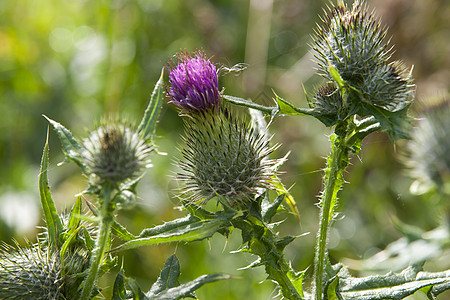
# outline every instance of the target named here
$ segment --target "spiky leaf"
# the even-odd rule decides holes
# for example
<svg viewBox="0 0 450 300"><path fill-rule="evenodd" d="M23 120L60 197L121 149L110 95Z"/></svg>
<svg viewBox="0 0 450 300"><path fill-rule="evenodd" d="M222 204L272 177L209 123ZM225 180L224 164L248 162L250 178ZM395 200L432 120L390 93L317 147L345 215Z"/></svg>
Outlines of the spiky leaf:
<svg viewBox="0 0 450 300"><path fill-rule="evenodd" d="M69 221L67 225L68 233L69 235L78 228L79 225L81 220L82 210L82 205L81 196L78 196L73 206L72 207L69 217Z"/></svg>
<svg viewBox="0 0 450 300"><path fill-rule="evenodd" d="M230 216L223 216L207 221L199 221L178 226L174 228L172 223L165 227L159 227L158 230L159 234L148 236L148 232L144 233L144 237L140 237L127 242L112 250L115 251L121 251L135 248L145 246L173 242L188 242L206 239L210 237L215 233L219 231L223 228L229 226L229 220Z"/></svg>
<svg viewBox="0 0 450 300"><path fill-rule="evenodd" d="M48 156L49 150L48 139L49 135L47 130L47 137L43 152L39 176L39 188L41 204L43 209L44 216L47 224L48 240L49 245L55 249L59 247L59 234L61 234L63 230L63 226L61 221L57 213L56 208L51 195L48 182Z"/></svg>
<svg viewBox="0 0 450 300"><path fill-rule="evenodd" d="M269 279L275 281L278 285L283 296L288 299L302 299L303 292L301 284L301 279L284 258L283 248L295 239L291 237L280 238L261 222L257 218L247 215L233 220L233 225L241 230L243 243L247 244L237 252L249 252L261 258L250 265L252 267L263 265Z"/></svg>
<svg viewBox="0 0 450 300"><path fill-rule="evenodd" d="M67 159L68 160L72 160L81 167L84 172L87 168L83 161L82 153L84 149L80 143L74 138L72 134L69 130L59 123L51 119L44 115L44 116L53 127L58 135L60 141L63 148L64 153Z"/></svg>
<svg viewBox="0 0 450 300"><path fill-rule="evenodd" d="M159 225L149 228L144 229L139 235L139 238L144 238L154 236L171 231L175 229L184 227L200 221L200 219L191 215L189 215L184 217L167 222L161 225Z"/></svg>
<svg viewBox="0 0 450 300"><path fill-rule="evenodd" d="M279 109L277 108L279 107L267 107L242 98L237 97L228 95L223 95L223 99L230 103L241 106L258 110L264 113L273 117L278 114Z"/></svg>
<svg viewBox="0 0 450 300"><path fill-rule="evenodd" d="M164 84L163 79L164 69L162 69L160 78L157 82L151 95L150 100L146 109L143 117L139 125L138 130L141 134L143 139L150 139L153 134L155 130L156 123L158 119L161 109L162 105L163 91L163 86Z"/></svg>
<svg viewBox="0 0 450 300"><path fill-rule="evenodd" d="M153 299L166 299L164 300L171 299L179 299L190 296L194 291L198 289L205 284L214 282L219 280L230 279L231 277L230 275L222 274L212 274L208 275L204 275L197 278L189 282L176 287L171 288L163 291L156 295L149 293L147 295L148 298Z"/></svg>
<svg viewBox="0 0 450 300"><path fill-rule="evenodd" d="M264 199L261 205L261 211L264 222L269 223L270 223L272 219L275 215L282 202L285 198L285 194L280 194L273 202L269 202L268 200L268 196Z"/></svg>
<svg viewBox="0 0 450 300"><path fill-rule="evenodd" d="M114 223L112 225L112 233L118 237L126 241L128 241L132 240L136 238L137 237L128 231L128 230L115 220L114 219Z"/></svg>
<svg viewBox="0 0 450 300"><path fill-rule="evenodd" d="M177 257L173 254L167 259L163 268L157 280L153 285L149 293L154 295L158 294L163 291L174 287L179 286L178 278L180 274L180 267L179 262Z"/></svg>
<svg viewBox="0 0 450 300"><path fill-rule="evenodd" d="M111 300L123 300L127 299L126 297L125 278L123 274L123 270L121 270L117 275L114 283L113 290L113 294Z"/></svg>
<svg viewBox="0 0 450 300"><path fill-rule="evenodd" d="M450 270L434 273L428 272L424 272L417 268L410 267L399 273L389 273L385 275L378 275L359 278L351 277L346 269L342 267L336 276L329 280L326 292L327 299L335 299L350 300L350 299L367 300L402 299L420 290L424 291L431 300L444 291L450 288Z"/></svg>

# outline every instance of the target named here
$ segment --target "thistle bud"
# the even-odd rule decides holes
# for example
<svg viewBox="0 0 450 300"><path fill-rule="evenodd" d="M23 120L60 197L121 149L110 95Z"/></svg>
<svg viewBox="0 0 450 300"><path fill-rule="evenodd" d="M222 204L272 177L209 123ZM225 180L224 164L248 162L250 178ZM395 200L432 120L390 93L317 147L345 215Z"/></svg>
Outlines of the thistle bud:
<svg viewBox="0 0 450 300"><path fill-rule="evenodd" d="M362 5L360 1L355 1L351 11L343 4L331 7L328 14L322 18L324 25L316 30L313 49L315 50L321 74L331 80L334 78L329 73L329 65L333 66L344 80L352 84L355 84L361 81L374 70L387 62L391 55L390 50L383 42L386 36L387 32L380 24L379 20L375 19L372 14L368 13L366 7Z"/></svg>
<svg viewBox="0 0 450 300"><path fill-rule="evenodd" d="M314 109L315 116L327 126L331 126L335 125L339 121L345 119L347 112L344 106L343 100L341 95L335 85L329 83L329 84L322 86L317 90L316 94L311 102L309 103L310 107Z"/></svg>
<svg viewBox="0 0 450 300"><path fill-rule="evenodd" d="M216 67L206 57L204 53L200 52L195 52L193 58L188 52L183 52L176 55L178 61L177 65L171 64L169 77L170 87L168 91L168 95L171 99L169 103L173 103L184 111L193 111L216 108L220 105L221 99L218 84L218 77Z"/></svg>
<svg viewBox="0 0 450 300"><path fill-rule="evenodd" d="M117 121L110 120L103 122L96 130L95 129L83 143L85 150L83 154L85 164L86 164L88 174L95 183L108 183L117 184L137 177L141 175L144 169L150 165L150 161L149 156L152 149L136 130L126 124L122 124Z"/></svg>
<svg viewBox="0 0 450 300"><path fill-rule="evenodd" d="M87 255L82 256L77 255L62 264L60 258L57 254L41 248L37 245L33 245L29 247L14 249L10 246L3 245L0 251L0 299L22 299L26 300L67 299L77 299L79 295L77 291L81 282L80 278L74 275L82 273L87 266L88 260Z"/></svg>
<svg viewBox="0 0 450 300"><path fill-rule="evenodd" d="M226 204L236 207L244 208L254 197L258 189L270 186L270 179L274 172L275 161L266 158L274 149L268 147L269 140L265 136L258 134L252 129L243 123L233 118L227 110L223 109L212 111L207 111L192 115L186 119L185 141L186 145L182 152L184 160L180 162L180 169L179 178L186 182L185 193L190 194L192 201L202 200L205 202L216 196L226 200Z"/></svg>
<svg viewBox="0 0 450 300"><path fill-rule="evenodd" d="M323 19L324 25L316 30L313 47L319 68L319 74L323 76L330 82L334 82L339 88L339 92L345 99L343 110L348 116L340 115L336 122L328 122L333 125L339 120L356 114L362 117L373 116L380 124L382 130L386 131L393 140L407 137L411 126L407 111L413 100L414 90L411 73L406 72L399 62L390 63L391 50L384 41L387 33L380 23L367 9L360 1L355 1L350 11L343 3L331 7L330 11Z"/></svg>
<svg viewBox="0 0 450 300"><path fill-rule="evenodd" d="M413 130L411 134L411 139L408 143L409 154L406 161L410 169L411 176L416 179L411 188L412 192L419 194L438 187L443 193L450 183L450 140L449 136L450 128L450 102L447 99L439 104L429 107L421 118L417 121L417 125ZM446 193L450 193L447 189Z"/></svg>
<svg viewBox="0 0 450 300"><path fill-rule="evenodd" d="M395 62L390 64L381 66L377 69L365 76L361 83L357 85L361 95L359 99L366 103L386 110L390 112L397 112L404 109L410 105L412 101L414 93L414 85L412 81L411 75L407 72L402 64L398 62Z"/></svg>

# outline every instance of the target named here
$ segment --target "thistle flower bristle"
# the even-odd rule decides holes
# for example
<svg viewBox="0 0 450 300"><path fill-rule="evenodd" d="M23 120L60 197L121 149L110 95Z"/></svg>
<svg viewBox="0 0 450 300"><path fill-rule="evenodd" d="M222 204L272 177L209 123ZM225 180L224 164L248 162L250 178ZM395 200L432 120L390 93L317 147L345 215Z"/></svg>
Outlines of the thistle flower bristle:
<svg viewBox="0 0 450 300"><path fill-rule="evenodd" d="M169 78L170 86L167 93L170 98L169 103L173 103L183 111L193 111L216 108L221 104L221 97L218 84L218 76L216 67L210 61L203 52L197 50L192 57L188 52L181 52L176 55L176 62L169 63Z"/></svg>
<svg viewBox="0 0 450 300"><path fill-rule="evenodd" d="M85 149L83 156L89 171L89 176L96 182L102 183L107 182L115 184L130 180L140 176L145 168L150 166L150 160L149 156L153 149L141 136L133 127L125 123L120 123L118 120L110 119L105 121L85 139L83 145Z"/></svg>
<svg viewBox="0 0 450 300"><path fill-rule="evenodd" d="M201 200L205 202L216 196L226 200L232 207L243 207L253 199L259 188L266 188L270 186L270 179L275 171L273 166L277 162L266 157L274 150L268 146L269 140L263 135L257 134L254 130L243 123L233 118L225 108L212 111L207 111L192 115L186 119L185 140L186 145L182 152L183 159L179 164L182 171L177 175L185 183L184 194L190 195L192 202Z"/></svg>

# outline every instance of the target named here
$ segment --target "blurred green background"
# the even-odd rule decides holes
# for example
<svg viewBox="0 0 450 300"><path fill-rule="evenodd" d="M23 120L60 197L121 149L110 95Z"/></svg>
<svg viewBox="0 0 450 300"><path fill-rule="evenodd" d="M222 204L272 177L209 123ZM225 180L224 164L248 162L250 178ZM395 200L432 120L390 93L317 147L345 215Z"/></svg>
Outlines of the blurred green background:
<svg viewBox="0 0 450 300"><path fill-rule="evenodd" d="M106 114L119 112L122 117L139 121L163 65L180 49L203 49L215 64L230 67L238 63L248 63L248 68L240 74L224 74L220 80L225 93L251 99L262 104L271 105L274 92L298 106L306 106L302 84L310 93L322 80L314 74L314 65L308 44L320 14L329 1L305 0L190 0L186 1L164 0L63 1L59 0L1 0L0 8L0 239L11 244L13 237L23 243L24 237L34 240L37 225L43 225L38 196L37 175L48 124L42 114L62 123L80 138ZM418 197L409 192L410 179L400 160L404 143L400 141L395 147L384 133L376 133L367 138L359 155L352 158L352 165L345 176L348 181L340 195L342 216L331 232L330 255L335 260L347 259L358 275L358 260L369 257L402 236L396 226L397 220L429 231L439 225L445 213L439 212L442 202L449 202L436 196ZM408 67L414 66L413 76L417 85L417 102L449 92L450 64L450 2L446 0L371 0L368 4L388 27L395 49L394 58L403 60ZM149 247L124 253L121 257L126 273L136 278L146 291L154 282L167 257L175 251L181 261L182 283L206 273L226 272L239 278L202 287L197 293L199 299L270 299L276 295L273 283L265 281L263 269L238 271L253 260L249 255L228 253L240 246L240 233L234 232L229 239L216 235L210 241ZM296 199L301 215L301 227L289 212L279 217L286 220L280 229L283 234L295 235L312 232L292 243L285 252L297 271L311 266L318 219L317 196L321 188L322 169L329 150L328 134L332 133L318 121L307 117L278 117L270 128L276 142L281 144L276 156L283 156L291 150L289 160L282 169L282 178ZM119 212L119 219L132 233L184 215L173 207L180 205L173 194L177 186L174 177L182 124L174 107L164 105L158 126L156 143L160 151L169 155L153 155L154 167L148 171L139 188L140 198L136 208ZM70 207L76 194L85 189L86 181L73 163L56 166L64 159L56 135L50 132L50 180L52 193L60 211ZM444 251L436 255L436 263L428 268L450 269L450 254ZM105 298L110 294L114 274L102 278ZM412 108L419 112L419 104ZM416 294L413 299L424 299Z"/></svg>

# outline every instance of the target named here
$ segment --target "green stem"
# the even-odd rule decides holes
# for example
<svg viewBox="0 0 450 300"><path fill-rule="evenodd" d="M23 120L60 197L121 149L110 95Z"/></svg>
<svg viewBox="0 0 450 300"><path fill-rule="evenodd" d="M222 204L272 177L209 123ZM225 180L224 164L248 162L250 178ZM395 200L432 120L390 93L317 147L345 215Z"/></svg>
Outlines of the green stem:
<svg viewBox="0 0 450 300"><path fill-rule="evenodd" d="M278 283L278 285L284 298L291 300L299 300L303 299L299 292L301 292L301 281L287 262L284 257L283 252L284 246L280 246L280 239L268 228L261 222L252 216L247 215L240 219L235 219L232 223L235 228L239 228L242 232L243 243L248 243L247 251L260 257L260 261L254 266L262 264L265 266L265 271L269 276L268 278Z"/></svg>
<svg viewBox="0 0 450 300"><path fill-rule="evenodd" d="M277 282L281 290L282 295L287 299L297 300L302 299L294 285L291 279L288 275L291 271L289 270L289 266L285 259L283 258L278 261L278 265L276 268L266 263L265 270L270 277ZM294 275L290 277L294 277Z"/></svg>
<svg viewBox="0 0 450 300"><path fill-rule="evenodd" d="M329 229L337 200L337 194L343 183L342 173L348 163L348 151L346 145L341 143L341 138L337 136L333 142L331 154L327 160L327 167L325 177L324 188L321 199L320 225L316 243L314 266L315 273L314 278L314 290L315 300L323 300L323 280L325 264L327 252L327 238Z"/></svg>
<svg viewBox="0 0 450 300"><path fill-rule="evenodd" d="M95 247L92 254L90 265L89 269L88 274L83 283L83 287L81 295L79 300L87 300L91 299L92 291L93 291L100 267L104 257L106 249L110 243L111 226L114 220L112 207L111 203L111 199L112 187L106 184L103 189L103 202L100 209L98 217L100 218L99 227L99 232L96 240Z"/></svg>

